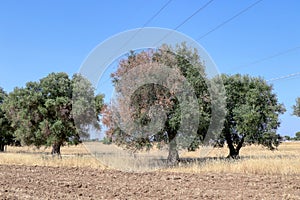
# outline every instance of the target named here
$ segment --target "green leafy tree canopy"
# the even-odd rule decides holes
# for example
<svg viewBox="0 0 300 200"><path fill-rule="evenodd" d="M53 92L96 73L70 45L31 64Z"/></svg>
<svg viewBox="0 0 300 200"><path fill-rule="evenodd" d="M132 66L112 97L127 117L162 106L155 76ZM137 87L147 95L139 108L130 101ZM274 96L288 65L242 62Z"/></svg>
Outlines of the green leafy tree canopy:
<svg viewBox="0 0 300 200"><path fill-rule="evenodd" d="M60 155L60 147L66 143L71 144L78 144L81 137L87 137L89 128L91 127L99 129L99 115L102 105L103 95L95 96L93 86L81 75L75 74L71 80L66 73L51 73L46 77L37 82L28 82L24 88L16 88L8 96L3 106L15 130L13 135L25 145L34 145L38 147L42 145L52 146L52 154L56 154ZM97 98L97 104L96 106L95 100Z"/></svg>
<svg viewBox="0 0 300 200"><path fill-rule="evenodd" d="M284 113L285 109L283 105L279 103L276 96L273 92L272 86L267 84L266 81L261 78L251 77L247 75L224 75L222 76L227 95L226 105L227 111L224 128L218 142L222 146L227 143L229 150L229 157L235 158L239 156L239 151L244 145L259 144L267 147L270 149L276 148L279 144L281 137L275 133L280 124L278 116Z"/></svg>
<svg viewBox="0 0 300 200"><path fill-rule="evenodd" d="M4 111L2 108L3 102L4 104L5 99L7 96L6 92L1 88L0 89L0 150L1 152L5 150L4 149L5 145L8 145L13 143L13 137L11 124L7 117L6 116Z"/></svg>

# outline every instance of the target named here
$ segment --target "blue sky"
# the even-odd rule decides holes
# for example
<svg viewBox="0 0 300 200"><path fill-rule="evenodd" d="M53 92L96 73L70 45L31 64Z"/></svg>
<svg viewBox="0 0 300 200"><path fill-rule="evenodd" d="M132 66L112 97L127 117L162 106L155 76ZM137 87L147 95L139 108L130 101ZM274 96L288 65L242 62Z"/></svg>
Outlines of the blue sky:
<svg viewBox="0 0 300 200"><path fill-rule="evenodd" d="M63 71L72 74L78 72L83 61L96 46L111 36L130 29L142 27L167 1L145 1L141 0L113 1L46 0L42 1L26 0L28 1L2 0L0 4L0 86L10 93L15 86L24 86L26 82L38 80L50 73ZM300 48L281 55L253 64L249 64L295 47L300 47L300 0L263 0L248 11L198 41L210 55L218 67L220 72L232 74L239 73L262 77L270 79L293 73L300 72ZM195 39L198 38L256 1L254 0L216 0L177 30ZM278 96L280 102L285 104L287 111L281 118L282 125L278 132L283 135L289 135L293 136L295 132L300 131L300 118L291 116L292 111L291 107L294 103L297 96L300 96L300 75L289 79L283 79L272 82L275 92ZM160 14L151 21L147 26L173 29L200 7L204 5L209 0L173 0ZM108 93L107 80L99 84L97 90Z"/></svg>

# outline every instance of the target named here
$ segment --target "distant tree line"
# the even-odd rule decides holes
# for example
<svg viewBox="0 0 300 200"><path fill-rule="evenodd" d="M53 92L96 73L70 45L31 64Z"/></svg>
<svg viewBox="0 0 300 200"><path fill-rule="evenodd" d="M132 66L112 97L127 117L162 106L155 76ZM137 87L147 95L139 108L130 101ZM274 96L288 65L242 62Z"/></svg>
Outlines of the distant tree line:
<svg viewBox="0 0 300 200"><path fill-rule="evenodd" d="M283 139L289 141L300 141L300 132L296 132L295 135L295 137L288 136L284 136Z"/></svg>

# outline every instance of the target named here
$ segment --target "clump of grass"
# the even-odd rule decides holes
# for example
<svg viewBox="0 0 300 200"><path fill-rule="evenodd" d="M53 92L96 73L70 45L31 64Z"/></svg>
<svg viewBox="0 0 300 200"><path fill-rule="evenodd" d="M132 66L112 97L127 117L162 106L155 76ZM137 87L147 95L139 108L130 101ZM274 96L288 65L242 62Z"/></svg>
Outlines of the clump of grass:
<svg viewBox="0 0 300 200"><path fill-rule="evenodd" d="M34 165L41 166L66 167L87 167L104 169L105 167L97 160L94 157L90 156L63 156L63 158L53 157L50 155L27 154L17 153L1 153L0 156L0 164L11 165L19 165L36 166Z"/></svg>
<svg viewBox="0 0 300 200"><path fill-rule="evenodd" d="M20 147L16 146L7 146L6 152L11 153L31 153L40 154L38 153L46 154L50 154L51 152L51 147L48 147L42 146L39 148L38 148L34 146L24 146ZM86 148L85 148L83 144L80 144L76 145L66 145L60 148L63 155L75 155L84 154L88 154L88 152Z"/></svg>
<svg viewBox="0 0 300 200"><path fill-rule="evenodd" d="M300 174L300 157L296 158L286 157L287 158L281 157L261 157L259 158L244 158L238 160L226 159L213 159L201 162L196 161L192 163L188 164L182 164L176 167L170 168L163 170L164 171L176 172L195 173L205 173L209 172L214 173L242 173L253 174L276 175L289 175Z"/></svg>
<svg viewBox="0 0 300 200"><path fill-rule="evenodd" d="M89 142L84 144L87 149L90 153L92 155L104 165L111 169L115 169L125 171L131 171L138 172L151 171L156 170L160 168L164 165L164 160L167 156L166 151L160 151L156 149L149 151L134 152L127 151L115 145L111 144L112 145L107 145L95 142Z"/></svg>

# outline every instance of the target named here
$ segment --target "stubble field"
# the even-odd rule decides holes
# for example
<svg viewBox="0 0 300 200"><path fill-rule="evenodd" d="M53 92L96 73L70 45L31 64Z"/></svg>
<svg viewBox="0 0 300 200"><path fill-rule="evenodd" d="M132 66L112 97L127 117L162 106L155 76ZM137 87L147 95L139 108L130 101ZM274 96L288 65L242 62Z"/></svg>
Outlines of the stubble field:
<svg viewBox="0 0 300 200"><path fill-rule="evenodd" d="M166 151L154 150L150 152L133 153L124 153L120 148L110 145L105 145L98 143L90 143L73 147L62 147L63 159L52 158L49 154L50 149L36 149L32 147L8 147L6 152L0 154L0 199L300 199L300 142L287 142L282 144L277 151L272 152L260 147L254 146L242 148L241 159L237 161L223 159L227 153L227 148L214 149L203 155L201 148L196 152L181 151L180 155L184 160L179 166L171 168L161 167L159 162L152 164L152 160L163 160L158 158L165 158Z"/></svg>

